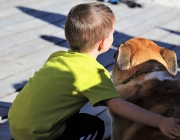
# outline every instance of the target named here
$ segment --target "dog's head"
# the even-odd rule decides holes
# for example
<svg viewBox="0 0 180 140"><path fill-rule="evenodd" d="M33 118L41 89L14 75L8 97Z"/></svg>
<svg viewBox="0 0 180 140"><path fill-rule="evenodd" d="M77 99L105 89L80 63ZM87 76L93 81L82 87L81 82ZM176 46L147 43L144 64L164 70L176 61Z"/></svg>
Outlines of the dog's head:
<svg viewBox="0 0 180 140"><path fill-rule="evenodd" d="M123 43L125 44L121 44L116 55L115 56L115 60L113 68L113 82L115 85L121 84L130 77L127 76L131 76L136 73L137 73L137 68L136 71L132 71L132 69L133 69L138 66L141 66L141 69L145 69L146 65L141 65L149 61L156 61L161 64L164 68L168 70L170 74L175 75L176 75L177 71L177 60L175 52L169 50L165 48L159 46L152 41L147 39L141 38L133 38ZM154 69L155 70L156 70L155 66Z"/></svg>

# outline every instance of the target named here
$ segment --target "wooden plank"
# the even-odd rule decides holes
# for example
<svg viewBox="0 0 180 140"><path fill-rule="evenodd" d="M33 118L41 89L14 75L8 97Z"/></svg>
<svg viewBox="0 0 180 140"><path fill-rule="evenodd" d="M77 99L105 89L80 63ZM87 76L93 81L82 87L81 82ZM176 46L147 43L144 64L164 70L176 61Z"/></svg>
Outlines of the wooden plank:
<svg viewBox="0 0 180 140"><path fill-rule="evenodd" d="M180 9L180 1L178 0L174 0L168 1L170 0L164 0L163 2L160 0L152 0L154 1L150 0L146 0L148 4L149 3L152 3L157 5L166 7L167 8L171 7L175 8Z"/></svg>
<svg viewBox="0 0 180 140"><path fill-rule="evenodd" d="M18 1L14 1L14 2L16 5L17 6L25 6L37 9L41 9L45 8L44 9L48 8L48 6L57 5L61 5L63 4L64 6L64 2L68 3L72 1L71 0L67 1L69 0L60 0L62 1L56 0L30 0L32 1L28 1L28 5L27 2L23 4L22 1L20 1L18 2L22 3L18 5L18 3L17 3ZM13 7L13 6L8 4L8 3L7 1L5 5L8 6L8 7L1 9L1 13L0 14L2 14L2 16L0 16L1 17L5 18L4 17L12 16L20 14L21 14L23 13L19 10L18 9L17 7ZM12 0L10 0L11 3ZM24 11L28 12L25 10L24 10Z"/></svg>
<svg viewBox="0 0 180 140"><path fill-rule="evenodd" d="M3 99L0 99L0 107L5 108L10 108L11 105L13 100L11 101L5 102L1 100ZM0 110L0 112L1 112L1 111Z"/></svg>
<svg viewBox="0 0 180 140"><path fill-rule="evenodd" d="M157 7L152 10L146 11L145 12L142 8L142 12L143 18L140 16L138 15L140 14L131 16L119 21L116 21L115 28L115 29L119 31L126 30L129 28L135 28L137 26L141 26L141 24L147 23L151 20L156 20L156 26L157 24L157 19L154 19L155 15L156 15L156 16L161 14L163 15L168 12L170 11L170 9L164 8L159 8L158 6L154 6ZM162 22L163 20L162 21L158 20L158 22ZM153 27L151 26L153 25L149 24L150 27ZM160 18L159 16L158 18Z"/></svg>
<svg viewBox="0 0 180 140"><path fill-rule="evenodd" d="M151 39L149 40L154 40L158 41L159 40L165 36L169 35L170 33L159 28L155 28L151 29L151 30L140 35L141 37Z"/></svg>
<svg viewBox="0 0 180 140"><path fill-rule="evenodd" d="M9 108L5 108L0 106L0 121L3 121L1 120L6 119L8 114ZM0 101L0 103L1 103L1 102Z"/></svg>
<svg viewBox="0 0 180 140"><path fill-rule="evenodd" d="M36 36L31 39L33 40L25 41L17 45L12 46L14 45L8 47L3 50L0 51L0 65L1 63L5 63L11 61L12 61L20 57L23 57L32 53L40 50L44 48L51 47L53 47L54 44L62 42L64 39L64 30L59 29L59 28L54 26L50 26L47 30L47 27L39 28L31 32L32 34L36 34L38 33L41 35L37 37ZM58 39L56 42L53 40L54 42L49 41L44 39L45 36L58 36L59 41ZM5 41L4 42L6 45ZM57 31L58 29L58 33ZM24 33L23 35L25 35ZM1 41L3 41L2 39Z"/></svg>
<svg viewBox="0 0 180 140"><path fill-rule="evenodd" d="M4 50L13 46L21 44L26 42L31 41L37 38L38 37L32 34L34 32L30 31L28 33L28 30L25 34L23 31L23 33L12 35L14 36L9 36L5 38L0 39L0 44L2 47L1 46L0 51ZM25 36L27 37L24 37Z"/></svg>
<svg viewBox="0 0 180 140"><path fill-rule="evenodd" d="M165 23L167 23L167 22L172 20L178 16L176 14L178 10L176 9L168 9L172 11L167 11L163 13L159 16L158 17L158 13L156 18L153 18L155 17L146 20L146 21L140 23L140 24L133 26L130 27L126 29L125 29L120 30L126 34L133 36L139 36L144 33L146 33L150 31L151 31L151 29L157 28ZM118 22L116 28L118 31L118 28L120 25ZM158 39L159 41L159 38Z"/></svg>
<svg viewBox="0 0 180 140"><path fill-rule="evenodd" d="M9 94L11 94L15 92L19 89L20 89L26 84L28 79L33 76L35 71L39 70L40 67L42 67L42 65L39 65L35 67L27 70L28 71L24 71L16 75L14 75L5 79L1 80L0 81L0 98L1 98Z"/></svg>
<svg viewBox="0 0 180 140"><path fill-rule="evenodd" d="M16 92L11 94L10 94L1 98L0 99L0 107L9 108L10 108L11 105L14 100L18 94L20 92Z"/></svg>
<svg viewBox="0 0 180 140"><path fill-rule="evenodd" d="M9 123L7 119L6 119L0 122L0 140L11 140L12 138L9 128Z"/></svg>
<svg viewBox="0 0 180 140"><path fill-rule="evenodd" d="M31 30L36 28L48 25L48 23L51 23L59 21L65 20L65 18L66 16L59 14L47 14L39 19L41 19L40 21L38 18L26 21L16 24L11 25L4 27L3 28L3 29L16 32L22 32L27 30ZM45 21L49 21L47 22L42 22L43 20Z"/></svg>
<svg viewBox="0 0 180 140"><path fill-rule="evenodd" d="M140 1L140 4L144 6L146 8L141 9L143 8L136 8L132 9L128 7L126 7L128 6L122 3L120 3L120 6L109 4L107 3L108 6L112 9L114 13L116 18L116 22L118 22L124 19L132 17L136 17L138 15L142 15L142 11L144 13L156 8L156 5L152 4L148 4L147 6L144 2L145 1ZM119 12L122 11L124 12ZM138 0L137 1L138 3Z"/></svg>
<svg viewBox="0 0 180 140"><path fill-rule="evenodd" d="M48 47L44 49L42 49L31 54L27 55L23 57L21 57L13 61L7 62L9 63L5 63L1 65L0 64L1 69L0 70L1 76L0 74L0 79L5 79L5 78L19 73L31 68L35 67L35 66L44 64L44 63L53 52L61 50L66 50L67 52L67 48L56 46L52 47ZM38 59L37 60L37 56L40 56L42 57L38 57ZM30 60L32 61L29 61Z"/></svg>
<svg viewBox="0 0 180 140"><path fill-rule="evenodd" d="M32 0L30 1L14 1L10 0L12 1L8 1L8 4L7 2L1 3L0 8L1 9L5 9L13 7L20 4L27 4L27 5L32 2L34 1ZM35 1L36 1L38 0L33 0Z"/></svg>
<svg viewBox="0 0 180 140"><path fill-rule="evenodd" d="M2 64L9 63L21 57L23 57L30 54L35 52L38 51L39 51L45 48L52 47L53 47L54 44L50 43L52 42L45 41L42 39L36 39L36 40L25 43L17 46L6 49L7 50L0 51L0 67L3 67Z"/></svg>
<svg viewBox="0 0 180 140"><path fill-rule="evenodd" d="M1 29L0 35L0 39L6 37L10 35L13 35L14 33L14 32Z"/></svg>
<svg viewBox="0 0 180 140"><path fill-rule="evenodd" d="M172 20L162 25L161 24L161 28L168 31L168 30L175 31L179 31L180 27L179 29L180 18L178 17L177 17ZM179 15L180 17L180 13L177 13L176 16Z"/></svg>
<svg viewBox="0 0 180 140"><path fill-rule="evenodd" d="M169 35L162 38L161 41L164 42L173 44L177 46L180 44L180 39L179 35L173 33L169 34Z"/></svg>

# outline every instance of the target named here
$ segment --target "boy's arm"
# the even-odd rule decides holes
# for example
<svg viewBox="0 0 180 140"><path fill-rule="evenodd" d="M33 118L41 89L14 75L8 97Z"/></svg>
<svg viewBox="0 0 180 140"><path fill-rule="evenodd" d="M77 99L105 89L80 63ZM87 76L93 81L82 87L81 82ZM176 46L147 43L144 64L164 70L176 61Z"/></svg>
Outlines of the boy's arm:
<svg viewBox="0 0 180 140"><path fill-rule="evenodd" d="M120 98L113 98L111 99L105 100L105 102L110 109L111 111L120 116L124 117L133 121L138 122L143 124L148 125L152 127L156 127L159 128L164 135L172 139L176 138L174 137L176 136L180 137L180 125L177 123L180 123L180 119L171 118L167 118L159 114L154 113L146 110L135 105Z"/></svg>

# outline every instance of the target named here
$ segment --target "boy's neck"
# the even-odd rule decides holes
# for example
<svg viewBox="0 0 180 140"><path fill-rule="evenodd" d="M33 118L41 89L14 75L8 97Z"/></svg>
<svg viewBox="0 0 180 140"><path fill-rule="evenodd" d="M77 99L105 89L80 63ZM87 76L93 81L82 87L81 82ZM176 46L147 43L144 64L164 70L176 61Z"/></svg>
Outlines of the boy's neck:
<svg viewBox="0 0 180 140"><path fill-rule="evenodd" d="M88 52L85 53L91 56L96 59L97 59L97 57L101 54L106 52L107 51L103 51L105 50L101 47L100 46L101 41L99 42L93 47L94 49Z"/></svg>
<svg viewBox="0 0 180 140"><path fill-rule="evenodd" d="M98 52L91 51L87 53L85 53L91 56L96 59L97 59L97 58L99 54Z"/></svg>

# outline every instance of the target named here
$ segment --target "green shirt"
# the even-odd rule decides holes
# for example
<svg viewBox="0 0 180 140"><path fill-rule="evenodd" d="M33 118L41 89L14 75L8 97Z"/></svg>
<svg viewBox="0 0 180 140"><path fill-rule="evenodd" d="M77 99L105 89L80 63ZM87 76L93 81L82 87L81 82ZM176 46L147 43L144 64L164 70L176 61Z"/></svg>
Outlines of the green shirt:
<svg viewBox="0 0 180 140"><path fill-rule="evenodd" d="M62 134L64 130L66 125L65 120L81 109L88 101L94 106L101 105L105 105L100 101L107 99L115 97L119 97L119 95L113 86L108 71L92 57L86 54L79 53L70 51L67 52L61 51L52 54L49 58L45 64L39 71L35 72L34 76L30 78L28 82L25 86L17 96L12 105L9 111L8 117L9 119L11 133L16 140L39 140L37 139L49 140L54 139L58 137Z"/></svg>

